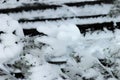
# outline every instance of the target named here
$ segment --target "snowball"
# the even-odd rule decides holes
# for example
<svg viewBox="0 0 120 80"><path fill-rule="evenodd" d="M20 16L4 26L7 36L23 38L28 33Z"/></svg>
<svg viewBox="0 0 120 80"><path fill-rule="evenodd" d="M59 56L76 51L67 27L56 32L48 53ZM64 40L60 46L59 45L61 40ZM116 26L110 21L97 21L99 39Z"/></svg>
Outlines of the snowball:
<svg viewBox="0 0 120 80"><path fill-rule="evenodd" d="M48 35L48 36L55 37L58 39L63 40L69 40L73 41L77 40L81 37L80 32L76 25L74 24L68 23L64 23L66 24L55 25L51 25L53 24L38 27L37 30L40 32L42 32Z"/></svg>
<svg viewBox="0 0 120 80"><path fill-rule="evenodd" d="M45 25L37 27L37 31L40 32L41 32L48 35L48 36L55 37L58 32L58 26L57 25L49 24L50 25Z"/></svg>
<svg viewBox="0 0 120 80"><path fill-rule="evenodd" d="M80 31L79 30L75 24L65 24L67 25L63 24L61 26L60 24L58 35L57 33L57 38L63 40L69 40L74 41L79 39L81 35L80 36Z"/></svg>

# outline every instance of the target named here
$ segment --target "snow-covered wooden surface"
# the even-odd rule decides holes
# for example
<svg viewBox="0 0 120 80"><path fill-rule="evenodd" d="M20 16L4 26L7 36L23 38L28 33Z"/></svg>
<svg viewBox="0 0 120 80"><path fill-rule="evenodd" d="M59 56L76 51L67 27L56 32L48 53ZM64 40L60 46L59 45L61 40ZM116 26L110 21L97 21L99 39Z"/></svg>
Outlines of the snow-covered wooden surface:
<svg viewBox="0 0 120 80"><path fill-rule="evenodd" d="M120 80L120 56L120 29L115 29L114 32L110 31L116 28L119 28L120 24L120 17L115 18L111 18L107 15L109 11L112 6L112 4L99 1L87 0L43 0L37 0L33 1L29 0L14 0L11 3L11 0L0 0L4 2L0 6L0 13L5 13L15 19L15 20L12 19L3 15L0 16L0 32L1 30L0 39L1 39L0 46L0 51L2 51L0 54L0 59L5 58L9 61L5 64L10 65L5 69L12 71L11 76L7 75L5 76L0 74L0 80L14 80L9 77L13 76L19 80ZM7 56L10 57L13 51L16 55L19 51L21 51L19 56L14 58L13 60L8 59ZM19 26L16 20L18 20L20 24L23 28L24 33L31 37L24 36L22 31L18 27L16 31L13 31ZM88 33L84 36L80 34L79 29L84 33L90 30L93 31ZM40 6L42 4L30 5L25 4L32 4L37 2L47 4ZM23 46L22 50L18 50L17 51L17 47L22 48ZM21 46L17 46L20 42ZM2 55L6 53L10 55ZM19 33L19 36L16 34ZM16 37L20 37L19 39Z"/></svg>
<svg viewBox="0 0 120 80"><path fill-rule="evenodd" d="M75 1L69 0L34 0L30 0L32 1L26 0L13 0L13 2L10 1L10 0L4 1L5 0L1 1L2 4L0 6L0 13L4 13L7 14L13 18L13 19L18 20L18 21L22 26L23 28L27 29L31 28L35 28L39 26L37 25L42 25L47 26L53 24L57 26L61 24L68 23L72 23L78 25L79 29L84 29L82 28L84 24L88 25L90 24L96 26L98 26L93 24L98 24L102 25L103 23L108 22L106 23L114 22L114 25L116 24L115 22L119 22L119 17L117 18L110 18L108 15L108 14L110 10L113 5L110 3L106 3L106 2L102 0L103 1L89 0L73 0ZM104 25L103 27L105 27ZM113 27L112 25L111 27Z"/></svg>

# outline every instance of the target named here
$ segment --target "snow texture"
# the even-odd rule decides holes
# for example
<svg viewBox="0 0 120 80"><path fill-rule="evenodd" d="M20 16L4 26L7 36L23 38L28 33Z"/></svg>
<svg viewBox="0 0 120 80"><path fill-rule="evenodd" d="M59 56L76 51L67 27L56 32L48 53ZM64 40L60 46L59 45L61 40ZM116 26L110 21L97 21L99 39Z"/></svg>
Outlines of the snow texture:
<svg viewBox="0 0 120 80"><path fill-rule="evenodd" d="M1 31L0 38L0 51L1 49L0 58L0 62L1 64L6 61L11 59L12 58L16 55L17 55L21 52L23 44L22 46L22 43L19 43L20 39L20 38L24 36L22 29L18 23L18 22L7 16L8 15L1 14L0 17L0 33ZM15 32L14 34L12 33Z"/></svg>
<svg viewBox="0 0 120 80"><path fill-rule="evenodd" d="M3 14L0 14L0 52L1 50L0 55L0 69L3 70L4 73L9 74L10 74L9 69L5 68L8 66L3 66L7 64L6 63L10 61L18 56L19 56L19 55L22 51L23 47L23 43L20 42L20 39L23 38L24 35L23 34L22 28L20 26L17 21L14 20L8 16Z"/></svg>
<svg viewBox="0 0 120 80"><path fill-rule="evenodd" d="M0 57L0 65L5 64L6 62L13 66L9 67L13 73L19 72L24 75L24 78L18 78L18 80L120 80L120 39L119 34L120 36L120 30L116 29L115 29L114 33L105 29L103 30L105 31L96 31L92 33L87 33L85 37L80 33L78 28L77 28L76 24L84 24L88 23L90 24L94 23L98 23L114 21L119 21L120 19L119 17L116 18L104 17L85 19L79 19L77 18L58 21L52 22L46 22L24 23L23 22L22 27L27 28L36 27L38 32L41 32L47 35L39 36L41 35L31 37L27 36L24 36L22 29L18 23L18 22L7 16L8 15L1 14L0 17L0 52L1 50ZM95 5L94 11L90 13L91 14L108 13L109 9L110 9L111 5L105 5L101 6ZM21 3L17 3L17 1L15 0L11 3L11 2L12 1L8 0L8 2L1 5L0 4L1 8L5 8L10 6L13 5L12 7L17 7L15 6L21 5L22 2L30 2L29 0L22 0L20 1ZM68 16L72 16L77 15L82 12L82 10L77 10L82 8L73 7L72 9L70 6L71 11L76 14L73 15L71 12ZM25 14L23 17L24 17L32 19L30 16L34 17L38 16L38 15L40 11L36 14L32 10L31 13L22 12ZM88 13L94 8L91 6L85 6L83 11L84 13L79 15L88 15ZM55 15L50 11L52 10L49 10L42 13L40 13L47 17L51 17L51 15ZM19 13L15 15L9 14L11 16L17 20L22 17L22 14L22 13ZM62 4L64 3L74 1L72 0L60 0L57 2L53 2L56 3ZM0 80L6 80L4 79L13 80L8 78L11 77L9 76L4 76L0 75ZM59 17L61 17L59 15L63 9L62 7L61 9L56 12L58 18ZM101 10L105 7L106 11L102 11L96 10L96 6L97 7ZM9 71L8 68L1 66L0 68L6 70L4 71ZM53 0L45 0L43 2L49 3ZM62 16L66 13L67 9L65 9ZM77 1L86 1L84 0L74 0ZM6 6L9 2L11 4L7 6ZM85 0L88 1L94 1L92 0ZM51 12L49 16L48 12ZM34 2L32 0L31 3ZM52 17L56 17L56 16L52 16ZM22 41L21 43L21 39L22 37ZM85 11L88 10L88 12Z"/></svg>
<svg viewBox="0 0 120 80"><path fill-rule="evenodd" d="M119 66L120 68L119 61L119 56L120 56L119 52L120 46L119 48L120 43L120 39L119 34L120 36L120 30L116 29L114 33L105 29L103 29L105 30L100 32L98 31L91 33L93 34L87 33L85 37L81 34L75 24L70 23L66 23L57 25L53 24L39 25L37 29L37 31L38 31L43 33L47 35L30 37L26 36L24 37L22 30L17 22L5 15L1 15L1 31L3 31L0 36L2 41L1 44L1 55L1 61L6 61L10 59L11 58L15 58L14 56L19 54L20 51L22 55L19 55L18 59L14 59L12 63L10 62L11 65L13 63L17 66L22 68L13 68L16 69L12 71L16 72L20 72L24 73L25 77L25 80L90 80L88 79L97 80L118 80L120 79L119 74ZM19 41L21 37L24 38L24 48L22 52L22 47L23 45ZM9 76L3 78L1 75L0 79L3 80ZM16 30L16 34L13 34L14 30ZM18 30L18 26L20 30L19 32ZM21 63L19 61L23 62L21 66ZM18 61L19 62L15 63L14 62ZM12 23L10 22L14 22L14 24ZM16 41L18 41L17 45ZM0 62L3 63L5 62Z"/></svg>

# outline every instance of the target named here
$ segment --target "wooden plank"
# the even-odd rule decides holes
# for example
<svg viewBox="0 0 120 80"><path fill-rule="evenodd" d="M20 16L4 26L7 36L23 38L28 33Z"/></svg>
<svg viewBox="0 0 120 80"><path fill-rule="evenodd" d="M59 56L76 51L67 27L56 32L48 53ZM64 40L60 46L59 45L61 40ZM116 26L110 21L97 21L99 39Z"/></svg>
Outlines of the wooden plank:
<svg viewBox="0 0 120 80"><path fill-rule="evenodd" d="M105 17L108 15L106 14L98 14L100 15L96 15L84 16L76 16L68 17L64 17L52 18L48 18L40 19L39 17L31 19L29 19L23 18L18 20L19 22L19 23L32 22L38 22L51 21L57 21L71 19L76 18L83 19L92 18Z"/></svg>
<svg viewBox="0 0 120 80"><path fill-rule="evenodd" d="M62 7L62 5L53 4L49 5L51 4L38 3L40 2L36 3L27 3L29 4L23 3L23 5L21 6L19 6L15 8L10 8L0 9L0 13L16 13L24 11L28 11L37 10L41 10L52 9L56 9ZM69 3L65 3L63 4L71 7L75 6L79 7L87 5L100 5L104 3L105 4L110 4L103 1L85 1L83 2L79 2Z"/></svg>
<svg viewBox="0 0 120 80"><path fill-rule="evenodd" d="M85 33L90 31L93 32L98 30L103 31L104 29L105 28L106 28L111 31L115 31L113 30L115 29L114 22L103 22L105 23L101 23L87 24L80 25L82 24L79 25L78 23L77 26L79 29L81 33Z"/></svg>
<svg viewBox="0 0 120 80"><path fill-rule="evenodd" d="M89 1L79 2L69 3L65 3L65 5L72 7L73 6L77 6L78 7L88 5L95 5L108 4L112 4L113 2L114 1L109 2L111 1L101 0L97 0L99 1Z"/></svg>
<svg viewBox="0 0 120 80"><path fill-rule="evenodd" d="M36 28L31 28L33 29L23 29L24 35L29 36L34 36L41 35L41 36L46 34L42 33L41 33L36 30Z"/></svg>
<svg viewBox="0 0 120 80"><path fill-rule="evenodd" d="M38 3L34 3L32 4L25 4L22 6L21 6L14 8L0 9L0 13L16 13L24 11L28 11L37 10L42 10L51 9L55 9L62 6L58 5L51 5Z"/></svg>

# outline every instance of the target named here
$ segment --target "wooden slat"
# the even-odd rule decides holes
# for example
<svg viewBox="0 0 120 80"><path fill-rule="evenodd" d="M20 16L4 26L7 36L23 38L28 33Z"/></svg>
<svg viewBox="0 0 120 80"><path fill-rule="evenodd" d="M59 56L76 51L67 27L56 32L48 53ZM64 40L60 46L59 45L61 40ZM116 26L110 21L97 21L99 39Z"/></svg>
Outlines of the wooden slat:
<svg viewBox="0 0 120 80"><path fill-rule="evenodd" d="M96 4L100 5L104 2L100 1L83 1L85 2L81 2L69 3L65 3L65 5L70 6L80 6L91 5L95 5Z"/></svg>
<svg viewBox="0 0 120 80"><path fill-rule="evenodd" d="M85 24L81 25L77 24L77 26L79 29L81 33L85 33L90 31L93 32L99 30L103 31L105 27L106 28L109 30L114 31L115 27L113 22L105 22L103 23L99 23L89 24Z"/></svg>
<svg viewBox="0 0 120 80"><path fill-rule="evenodd" d="M31 28L33 29L23 29L24 35L28 36L26 35L30 36L34 36L41 35L42 36L43 35L47 35L42 33L41 33L36 30L36 28Z"/></svg>
<svg viewBox="0 0 120 80"><path fill-rule="evenodd" d="M79 6L77 7L88 5L95 5L108 4L112 4L114 2L110 1L112 2L108 1L106 2L105 0L102 0L98 1L89 1L79 2L69 3L65 3L65 5L73 7L71 6Z"/></svg>
<svg viewBox="0 0 120 80"><path fill-rule="evenodd" d="M116 26L117 24L116 28L120 29L120 22L116 22Z"/></svg>
<svg viewBox="0 0 120 80"><path fill-rule="evenodd" d="M36 22L49 21L53 21L64 20L76 18L83 19L92 18L105 17L108 15L106 14L100 14L98 15L83 16L76 16L68 17L64 17L52 18L48 18L40 19L39 17L31 19L22 19L24 18L17 20L21 23L30 22Z"/></svg>
<svg viewBox="0 0 120 80"><path fill-rule="evenodd" d="M80 24L76 24L76 25L79 29L82 34L85 35L87 31L88 32L92 32L100 30L98 31L104 31L104 28L106 28L111 31L114 32L114 29L116 29L116 26L114 26L114 22L102 22L104 23L100 23L88 24L82 24L84 25ZM42 33L41 33L36 30L36 28L33 28L29 29L23 29L25 35L33 36L40 35L46 35ZM117 25L120 30L120 22L117 22Z"/></svg>
<svg viewBox="0 0 120 80"><path fill-rule="evenodd" d="M15 7L17 8L12 8L0 9L0 13L6 13L4 14L12 13L25 12L23 11L29 12L33 10L35 11L37 10L41 10L52 9L50 10L54 9L53 10L64 6L60 5L54 4L49 5L51 4L35 3L31 3L29 4L24 4L21 6ZM72 19L76 18L81 19L85 19L94 18L105 17L108 15L106 14L101 14L97 15L83 16L78 16L64 17L48 18L33 17L32 19L26 18L22 18L18 20L20 24L21 23L24 23L37 22L54 21L59 21ZM109 30L114 30L115 28L114 24L112 23L114 22L103 22L105 23L100 23L86 24L80 25L82 24L77 24L77 26L83 34L87 32L89 28L90 31L100 30L103 30L103 28L107 28ZM70 7L74 7L75 6L79 7L87 5L93 5L91 6L105 4L110 4L112 3L108 3L103 0L99 0L101 1L92 1L76 2L68 3L64 3L64 5L66 5ZM25 29L23 30L25 35L33 36L40 35L46 35L44 34L39 32L34 28L32 29ZM120 26L120 24L118 21L117 25Z"/></svg>
<svg viewBox="0 0 120 80"><path fill-rule="evenodd" d="M51 9L55 9L62 6L58 5L51 5L38 3L34 3L32 4L25 4L22 6L21 6L14 8L0 9L0 13L16 13L24 11L28 11L37 10L42 10Z"/></svg>
<svg viewBox="0 0 120 80"><path fill-rule="evenodd" d="M35 3L29 4L31 3L27 4L23 4L22 6L19 6L15 8L10 8L0 9L0 13L16 13L24 11L38 10L54 9L56 9L62 7L62 5L52 4L53 5L47 4L39 3ZM78 7L88 5L93 5L93 6L97 4L97 5L101 5L102 3L107 4L109 4L104 2L105 1L86 1L84 2L80 2L70 3L66 3L63 5L72 6L77 6Z"/></svg>

